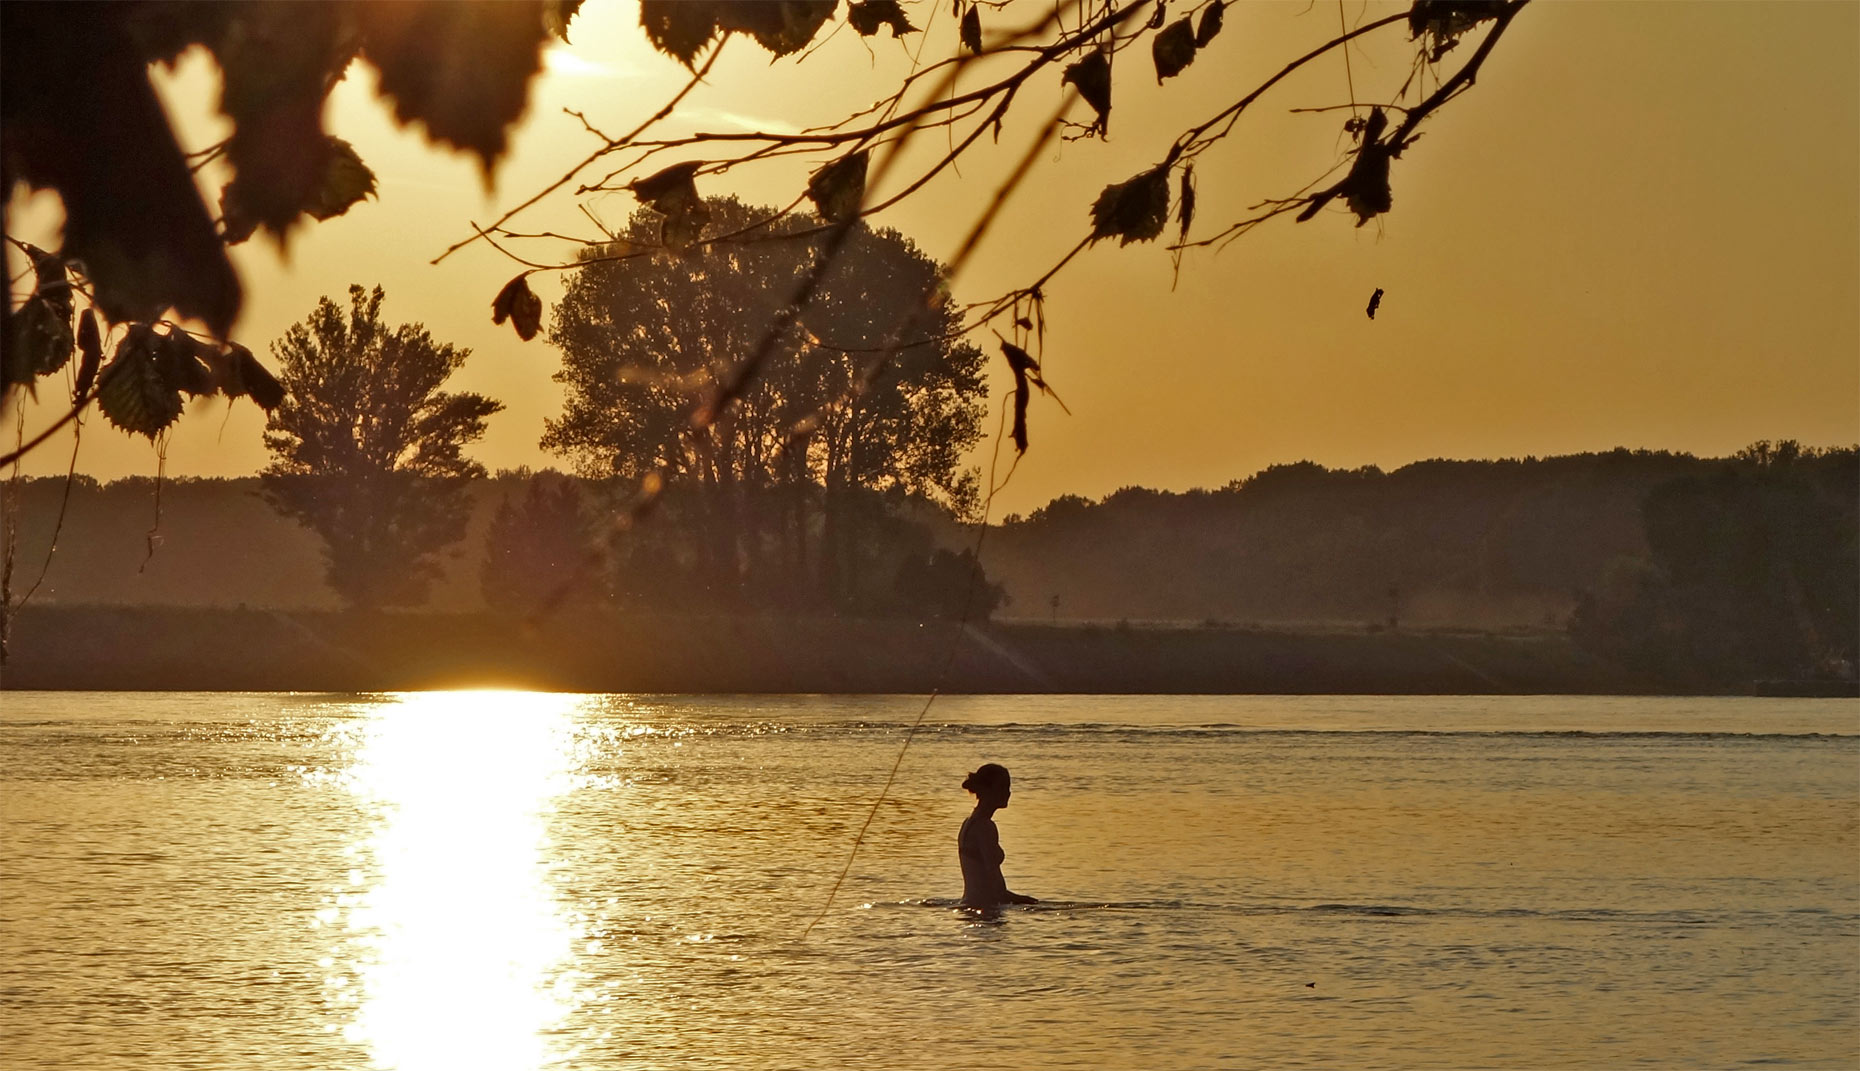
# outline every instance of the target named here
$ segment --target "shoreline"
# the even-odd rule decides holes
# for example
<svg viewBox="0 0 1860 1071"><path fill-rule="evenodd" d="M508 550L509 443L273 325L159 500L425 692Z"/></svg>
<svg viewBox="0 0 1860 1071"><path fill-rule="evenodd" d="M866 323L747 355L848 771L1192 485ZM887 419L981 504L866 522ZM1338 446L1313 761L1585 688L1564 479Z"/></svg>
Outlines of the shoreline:
<svg viewBox="0 0 1860 1071"><path fill-rule="evenodd" d="M1745 689L1699 687L1634 674L1582 650L1562 634L1307 631L1261 628L1111 626L1010 623L962 626L947 621L630 614L586 610L564 611L538 624L490 613L376 613L151 607L33 607L15 618L0 690L41 690L369 692L492 686L575 692L923 694L1516 694L1763 695L1754 681Z"/></svg>

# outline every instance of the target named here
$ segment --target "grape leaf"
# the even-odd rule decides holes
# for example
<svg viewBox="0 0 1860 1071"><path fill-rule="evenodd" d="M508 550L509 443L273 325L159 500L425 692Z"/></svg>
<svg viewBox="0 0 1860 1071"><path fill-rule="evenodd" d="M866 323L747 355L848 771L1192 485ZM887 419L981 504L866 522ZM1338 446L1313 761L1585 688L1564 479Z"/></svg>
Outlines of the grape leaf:
<svg viewBox="0 0 1860 1071"><path fill-rule="evenodd" d="M862 150L828 163L813 174L805 191L823 218L837 222L858 215L863 197L869 160L869 151Z"/></svg>
<svg viewBox="0 0 1860 1071"><path fill-rule="evenodd" d="M168 385L157 365L156 348L161 342L146 323L131 324L109 367L103 369L98 397L99 407L112 424L127 432L144 434L153 440L180 416L183 407L179 391Z"/></svg>
<svg viewBox="0 0 1860 1071"><path fill-rule="evenodd" d="M918 28L911 24L897 0L852 0L848 7L847 18L850 25L863 37L873 36L881 26L889 26L894 40L906 33L918 32Z"/></svg>

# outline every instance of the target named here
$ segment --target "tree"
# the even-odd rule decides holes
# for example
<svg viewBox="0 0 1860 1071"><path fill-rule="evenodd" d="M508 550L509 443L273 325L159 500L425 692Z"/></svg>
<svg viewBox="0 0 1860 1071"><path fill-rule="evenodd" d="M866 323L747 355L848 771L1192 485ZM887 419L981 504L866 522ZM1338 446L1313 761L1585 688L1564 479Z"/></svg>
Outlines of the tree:
<svg viewBox="0 0 1860 1071"><path fill-rule="evenodd" d="M463 457L462 448L484 435L486 419L504 407L480 394L439 390L470 353L438 342L418 323L389 328L380 317L384 291L351 285L347 314L328 298L272 346L288 395L269 419L264 441L275 457L263 474L266 495L277 509L315 531L324 540L327 582L349 605L368 609L421 602L437 571L436 552L462 537L469 510L465 480L485 475L482 465Z"/></svg>
<svg viewBox="0 0 1860 1071"><path fill-rule="evenodd" d="M681 256L608 258L611 249L655 241L662 222L653 214L636 213L626 234L592 251L588 268L572 277L548 337L562 351L563 369L555 378L569 387L562 417L547 423L543 446L569 458L585 476L617 476L648 483L679 475L700 491L681 504L704 513L704 570L728 587L739 562L796 575L814 573L832 598L859 587L858 533L878 525L879 498L927 500L961 515L974 507L976 476L960 468L960 457L980 438L982 354L959 338L959 325L945 304L940 267L897 232L855 227L808 303L786 319L781 297L797 279L820 268L824 252L816 220L715 198L705 203L707 235L719 233L753 234L770 240L697 244ZM712 416L703 411L763 334L779 323L782 341L726 412ZM818 518L821 543L810 555L810 532Z"/></svg>
<svg viewBox="0 0 1860 1071"><path fill-rule="evenodd" d="M481 591L487 605L497 611L528 613L559 589L572 596L588 594L577 587L592 528L577 481L557 473L543 472L530 477L520 500L506 496L494 514L486 538L485 558L481 568Z"/></svg>

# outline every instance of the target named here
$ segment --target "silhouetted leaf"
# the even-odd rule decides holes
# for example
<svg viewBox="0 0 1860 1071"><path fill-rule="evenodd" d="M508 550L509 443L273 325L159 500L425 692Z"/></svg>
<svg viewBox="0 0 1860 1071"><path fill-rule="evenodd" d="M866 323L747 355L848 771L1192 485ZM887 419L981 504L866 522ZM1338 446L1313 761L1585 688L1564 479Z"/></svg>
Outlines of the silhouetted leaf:
<svg viewBox="0 0 1860 1071"><path fill-rule="evenodd" d="M917 27L911 24L897 0L853 0L849 3L847 15L848 21L861 36L873 36L881 26L890 26L894 39L906 33L917 32Z"/></svg>
<svg viewBox="0 0 1860 1071"><path fill-rule="evenodd" d="M73 340L69 317L60 317L52 303L42 296L34 295L9 317L8 324L10 334L6 341L6 355L3 386L32 383L36 378L57 371L67 363L72 352Z"/></svg>
<svg viewBox="0 0 1860 1071"><path fill-rule="evenodd" d="M718 33L715 5L687 0L644 0L641 4L641 24L653 46L688 67L694 69L696 58Z"/></svg>
<svg viewBox="0 0 1860 1071"><path fill-rule="evenodd" d="M542 68L542 52L550 35L547 23L548 5L541 0L502 0L482 3L387 3L354 5L353 12L363 35L363 54L380 72L379 93L393 100L396 118L403 123L422 122L430 139L476 153L486 174L507 146L507 131L524 113L530 81Z"/></svg>
<svg viewBox="0 0 1860 1071"><path fill-rule="evenodd" d="M869 151L861 150L822 166L810 179L806 192L823 218L836 222L855 216L861 207L869 160Z"/></svg>
<svg viewBox="0 0 1860 1071"><path fill-rule="evenodd" d="M1120 246L1136 241L1149 241L1159 236L1168 218L1169 196L1167 165L1159 165L1124 182L1107 186L1098 197L1091 210L1094 227L1092 240L1116 236L1120 238Z"/></svg>
<svg viewBox="0 0 1860 1071"><path fill-rule="evenodd" d="M358 201L377 194L375 177L346 140L325 136L324 172L320 183L310 191L309 200L302 205L298 214L324 220L343 214ZM254 233L259 221L247 208L244 201L244 192L250 185L237 178L223 189L220 202L224 240L230 244L241 244Z"/></svg>
<svg viewBox="0 0 1860 1071"><path fill-rule="evenodd" d="M1111 75L1109 58L1104 52L1094 52L1083 59L1068 66L1062 78L1062 83L1070 83L1076 86L1080 94L1098 115L1094 126L1101 133L1108 133L1108 119L1111 108Z"/></svg>
<svg viewBox="0 0 1860 1071"><path fill-rule="evenodd" d="M631 184L631 188L638 199L664 217L660 237L667 247L682 249L701 238L702 226L710 219L710 211L695 190L694 175L702 161L688 161L673 165Z"/></svg>
<svg viewBox="0 0 1860 1071"><path fill-rule="evenodd" d="M71 287L64 261L56 256L29 244L25 244L25 250L33 266L35 277L35 294L45 300L56 314L67 321L72 313Z"/></svg>
<svg viewBox="0 0 1860 1071"><path fill-rule="evenodd" d="M1185 241L1194 217L1196 205L1196 191L1193 182L1193 166L1185 166L1180 182L1179 205L1179 241Z"/></svg>
<svg viewBox="0 0 1860 1071"><path fill-rule="evenodd" d="M542 305L539 297L533 293L527 282L527 273L523 273L510 280L499 292L493 302L493 324L502 324L506 318L510 319L521 340L528 341L534 338L540 328Z"/></svg>
<svg viewBox="0 0 1860 1071"><path fill-rule="evenodd" d="M1375 317L1384 294L1383 288L1378 287L1373 293L1367 304L1366 311L1367 317L1373 320Z"/></svg>
<svg viewBox="0 0 1860 1071"><path fill-rule="evenodd" d="M1189 17L1185 16L1157 34L1152 43L1152 54L1159 85L1166 78L1174 77L1193 62L1196 51L1195 34Z"/></svg>
<svg viewBox="0 0 1860 1071"><path fill-rule="evenodd" d="M66 211L62 257L84 262L100 312L117 321L155 319L171 308L205 321L215 330L227 330L240 307L240 288L150 83L145 56L122 29L123 9L115 5L0 4L6 60L0 64L0 118L5 128L7 173L33 187L57 189Z"/></svg>
<svg viewBox="0 0 1860 1071"><path fill-rule="evenodd" d="M167 335L155 335L149 345L157 371L166 386L196 397L214 393L217 386L216 379L204 356L211 351L187 333L174 328Z"/></svg>
<svg viewBox="0 0 1860 1071"><path fill-rule="evenodd" d="M979 17L979 6L972 4L962 17L960 24L960 43L974 55L982 52L981 31Z"/></svg>
<svg viewBox="0 0 1860 1071"><path fill-rule="evenodd" d="M316 220L326 220L343 214L359 200L377 195L376 177L346 140L330 137L331 151L323 181L318 187L314 201L304 210Z"/></svg>
<svg viewBox="0 0 1860 1071"><path fill-rule="evenodd" d="M1205 48L1219 33L1223 27L1225 0L1215 0L1204 10L1195 32L1195 43L1197 48Z"/></svg>
<svg viewBox="0 0 1860 1071"><path fill-rule="evenodd" d="M1166 0L1156 0L1150 17L1145 24L1145 28L1153 30L1161 28L1166 18Z"/></svg>
<svg viewBox="0 0 1860 1071"><path fill-rule="evenodd" d="M544 25L548 32L558 37L565 43L570 43L568 34L569 25L582 5L583 0L550 0L545 4Z"/></svg>
<svg viewBox="0 0 1860 1071"><path fill-rule="evenodd" d="M1503 12L1504 0L1416 0L1409 13L1409 24L1411 39L1429 36L1431 43L1429 59L1436 63L1457 44L1459 36L1483 21L1495 18Z"/></svg>
<svg viewBox="0 0 1860 1071"><path fill-rule="evenodd" d="M1028 370L1037 368L1037 363L1025 351L1003 340L1001 345L1014 379L1012 438L1015 444L1017 454L1024 454L1028 447L1026 416L1030 393L1028 378Z"/></svg>
<svg viewBox="0 0 1860 1071"><path fill-rule="evenodd" d="M329 168L331 147L322 127L325 96L353 56L357 43L349 19L338 4L256 4L239 7L212 48L222 74L221 111L234 122L225 157L235 174L221 198L228 236L242 238L261 227L281 239L314 200Z"/></svg>
<svg viewBox="0 0 1860 1071"><path fill-rule="evenodd" d="M80 359L73 388L73 404L80 404L88 395L95 381L101 358L101 338L94 311L87 308L80 317L76 343Z"/></svg>
<svg viewBox="0 0 1860 1071"><path fill-rule="evenodd" d="M1391 147L1378 140L1386 125L1386 115L1379 107L1372 110L1364 130L1363 139L1349 173L1344 178L1342 191L1351 210L1357 215L1359 228L1374 216L1388 212L1392 206L1392 192L1390 186L1390 169Z"/></svg>
<svg viewBox="0 0 1860 1071"><path fill-rule="evenodd" d="M179 391L167 383L158 366L157 349L164 343L146 323L131 324L109 367L103 369L98 399L99 407L112 424L127 432L144 434L152 440L180 416L183 407Z"/></svg>
<svg viewBox="0 0 1860 1071"><path fill-rule="evenodd" d="M246 347L233 342L228 347L230 382L237 385L238 394L228 390L229 397L247 396L267 412L276 409L285 399L285 389L278 379L258 361Z"/></svg>
<svg viewBox="0 0 1860 1071"><path fill-rule="evenodd" d="M806 47L837 8L839 0L716 0L719 27L726 31L747 32L763 47L779 58Z"/></svg>

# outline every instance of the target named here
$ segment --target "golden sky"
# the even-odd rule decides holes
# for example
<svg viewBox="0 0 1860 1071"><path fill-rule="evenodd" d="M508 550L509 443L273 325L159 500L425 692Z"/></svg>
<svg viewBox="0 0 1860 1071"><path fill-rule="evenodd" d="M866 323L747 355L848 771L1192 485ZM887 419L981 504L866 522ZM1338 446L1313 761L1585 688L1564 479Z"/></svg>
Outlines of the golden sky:
<svg viewBox="0 0 1860 1071"><path fill-rule="evenodd" d="M1273 221L1218 254L1191 255L1173 289L1169 254L1159 246L1095 247L1048 289L1047 371L1073 414L1035 402L1031 448L994 512L1027 511L1064 492L1098 497L1130 484L1173 489L1220 485L1279 461L1394 467L1421 458L1544 455L1625 446L1724 454L1760 437L1830 444L1860 440L1860 3L1543 2L1521 14L1469 95L1441 110L1393 172L1394 211L1360 230L1340 206L1305 224ZM565 107L610 133L631 128L684 84L683 68L646 46L631 2L589 0L550 62L488 197L473 160L429 148L415 131L396 129L360 63L332 96L327 123L377 171L381 197L295 234L286 259L262 238L234 250L248 297L235 336L263 356L270 340L351 282L384 285L390 322L415 321L475 354L452 384L506 401L474 455L493 469L558 464L535 444L560 403L555 350L490 324L490 299L517 268L481 243L432 267L440 251L563 173L597 145ZM1181 76L1158 89L1144 54L1119 64L1110 140L1052 146L955 289L958 300L979 300L1034 277L1083 235L1097 190L1156 163L1180 128L1207 116L1337 30L1338 6L1300 1L1232 5L1223 35ZM846 30L797 67L739 39L667 129L797 128L839 117L899 77L920 38L859 40ZM1336 56L1276 90L1198 168L1200 234L1310 180L1336 158L1344 112L1291 115L1288 108L1346 103L1344 63ZM999 144L879 219L947 258L1058 93L1052 79L1035 84ZM167 447L170 475L249 475L266 462L257 410L215 402L186 414ZM195 55L162 84L173 121L189 149L221 138L213 64ZM104 479L156 471L155 450L90 417L77 468ZM1350 56L1358 98L1383 100L1409 69L1401 31L1387 31ZM803 166L701 182L701 191L787 204L806 179ZM930 33L925 56L948 55L955 29L941 0L909 8ZM511 225L592 233L565 195ZM72 444L64 437L29 458L30 474L63 473ZM630 194L612 193L589 206L615 224L634 208ZM1351 24L1398 12L1406 5L1344 3ZM30 209L55 243L56 198L41 194ZM996 400L1007 372L986 335ZM56 404L27 411L27 434L50 419ZM531 279L547 302L561 292L553 275ZM1374 322L1362 310L1378 286L1387 292Z"/></svg>

